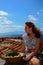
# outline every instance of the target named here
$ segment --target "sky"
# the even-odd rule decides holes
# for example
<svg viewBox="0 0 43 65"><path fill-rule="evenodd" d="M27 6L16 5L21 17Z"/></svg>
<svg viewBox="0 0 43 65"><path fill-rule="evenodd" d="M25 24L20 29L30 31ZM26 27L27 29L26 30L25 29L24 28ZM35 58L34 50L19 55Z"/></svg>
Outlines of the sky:
<svg viewBox="0 0 43 65"><path fill-rule="evenodd" d="M10 32L19 31L24 31L25 22L28 21L29 21L33 22L36 26L37 27L42 31L43 31L43 0L0 0L0 33Z"/></svg>

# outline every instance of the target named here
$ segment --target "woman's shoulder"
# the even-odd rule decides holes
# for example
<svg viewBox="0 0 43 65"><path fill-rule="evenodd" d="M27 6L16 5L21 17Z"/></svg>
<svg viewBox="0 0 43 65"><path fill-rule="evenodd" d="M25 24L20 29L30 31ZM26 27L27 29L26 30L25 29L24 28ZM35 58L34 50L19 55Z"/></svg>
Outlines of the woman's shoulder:
<svg viewBox="0 0 43 65"><path fill-rule="evenodd" d="M25 40L27 39L27 34L25 34L21 37Z"/></svg>
<svg viewBox="0 0 43 65"><path fill-rule="evenodd" d="M27 37L27 34L26 33L21 36L23 37Z"/></svg>
<svg viewBox="0 0 43 65"><path fill-rule="evenodd" d="M37 43L41 43L41 38L36 38Z"/></svg>

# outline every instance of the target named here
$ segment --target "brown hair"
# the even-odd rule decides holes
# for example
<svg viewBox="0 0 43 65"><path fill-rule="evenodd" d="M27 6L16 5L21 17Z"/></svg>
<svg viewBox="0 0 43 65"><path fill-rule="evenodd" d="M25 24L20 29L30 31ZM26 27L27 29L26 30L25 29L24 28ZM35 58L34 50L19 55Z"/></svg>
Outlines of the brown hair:
<svg viewBox="0 0 43 65"><path fill-rule="evenodd" d="M32 26L32 30L34 34L35 32L35 37L38 38L40 38L41 34L40 30L39 29L35 27L34 23L30 22L25 22L26 25L31 28Z"/></svg>

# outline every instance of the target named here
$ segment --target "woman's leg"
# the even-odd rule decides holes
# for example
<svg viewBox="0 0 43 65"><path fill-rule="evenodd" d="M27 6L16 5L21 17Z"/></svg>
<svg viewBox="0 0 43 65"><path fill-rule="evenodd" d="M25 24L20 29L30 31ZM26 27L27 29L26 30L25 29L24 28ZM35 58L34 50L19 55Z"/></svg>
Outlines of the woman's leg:
<svg viewBox="0 0 43 65"><path fill-rule="evenodd" d="M33 57L30 61L32 65L40 65L40 60L35 57Z"/></svg>

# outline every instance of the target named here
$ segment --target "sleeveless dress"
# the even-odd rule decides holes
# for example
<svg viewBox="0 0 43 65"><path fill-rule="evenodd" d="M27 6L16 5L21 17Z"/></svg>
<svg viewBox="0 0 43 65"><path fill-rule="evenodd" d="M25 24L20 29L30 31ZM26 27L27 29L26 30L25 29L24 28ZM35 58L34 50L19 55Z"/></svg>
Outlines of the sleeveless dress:
<svg viewBox="0 0 43 65"><path fill-rule="evenodd" d="M24 33L23 38L23 39L25 43L25 52L28 53L33 52L31 51L35 50L36 46L36 37L33 38L31 42L29 38L26 33L25 35Z"/></svg>

